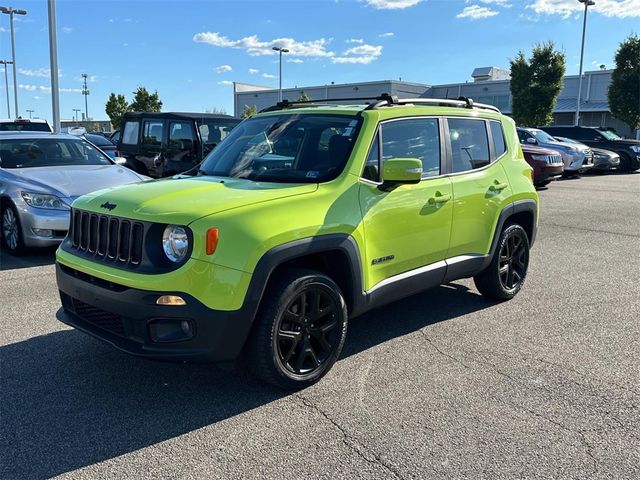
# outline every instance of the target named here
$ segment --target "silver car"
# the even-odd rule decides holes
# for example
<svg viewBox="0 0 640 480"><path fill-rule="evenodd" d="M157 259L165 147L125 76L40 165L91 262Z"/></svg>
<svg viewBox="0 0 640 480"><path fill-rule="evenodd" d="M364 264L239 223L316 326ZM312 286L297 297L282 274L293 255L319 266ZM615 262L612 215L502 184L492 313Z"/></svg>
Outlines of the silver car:
<svg viewBox="0 0 640 480"><path fill-rule="evenodd" d="M3 247L13 254L24 253L27 247L43 247L58 245L67 234L70 220L70 205L79 196L99 189L138 182L147 178L118 164L119 159L113 160L85 140L72 135L32 132L8 132L0 134L0 200L1 234Z"/></svg>
<svg viewBox="0 0 640 480"><path fill-rule="evenodd" d="M572 144L559 141L541 129L533 128L517 128L518 137L522 144L529 144L551 149L558 151L561 155L564 165L564 171L565 175L573 175L577 173L583 173L593 167L594 160L592 151L589 146Z"/></svg>
<svg viewBox="0 0 640 480"><path fill-rule="evenodd" d="M591 148L594 158L593 171L604 172L609 171L620 166L620 156L614 152L597 148ZM564 137L554 137L559 141L576 145L581 145L588 148L587 146L578 141Z"/></svg>

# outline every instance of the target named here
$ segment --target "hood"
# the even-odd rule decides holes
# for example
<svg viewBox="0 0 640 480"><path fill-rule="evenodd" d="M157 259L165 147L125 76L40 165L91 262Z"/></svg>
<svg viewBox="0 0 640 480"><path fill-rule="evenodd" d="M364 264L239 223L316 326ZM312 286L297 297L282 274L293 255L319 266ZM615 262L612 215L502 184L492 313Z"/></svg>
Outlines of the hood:
<svg viewBox="0 0 640 480"><path fill-rule="evenodd" d="M48 167L38 167L11 169L5 170L18 178L25 188L31 188L35 191L51 193L64 198L74 198L99 189L138 182L143 178L126 168L116 165L78 165L76 166Z"/></svg>
<svg viewBox="0 0 640 480"><path fill-rule="evenodd" d="M609 142L611 142L618 145L624 145L629 146L636 145L640 145L640 140L628 139L621 139L619 140L613 140Z"/></svg>
<svg viewBox="0 0 640 480"><path fill-rule="evenodd" d="M535 155L558 155L559 153L558 151L538 146L522 144L521 145L523 152Z"/></svg>
<svg viewBox="0 0 640 480"><path fill-rule="evenodd" d="M253 204L303 194L311 193L317 190L318 184L290 184L259 182L239 179L203 176L204 177L179 177L150 181L94 192L77 199L72 207L145 221L186 225L202 217L228 210ZM110 211L100 206L106 203L110 204Z"/></svg>
<svg viewBox="0 0 640 480"><path fill-rule="evenodd" d="M576 150L582 152L589 151L590 147L580 144L576 144L558 141L549 142L543 144L545 145L543 146L555 149L560 149L568 151L572 151Z"/></svg>

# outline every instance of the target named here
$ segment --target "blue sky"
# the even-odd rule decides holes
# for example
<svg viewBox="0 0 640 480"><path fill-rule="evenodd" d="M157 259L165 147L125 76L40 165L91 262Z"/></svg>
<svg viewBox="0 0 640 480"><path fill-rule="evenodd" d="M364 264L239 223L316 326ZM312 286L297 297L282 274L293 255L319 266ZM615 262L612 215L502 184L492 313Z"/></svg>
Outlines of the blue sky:
<svg viewBox="0 0 640 480"><path fill-rule="evenodd" d="M578 0L301 0L295 1L57 0L61 118L72 118L74 108L84 109L80 76L84 71L90 76L89 116L105 120L104 105L110 92L124 93L128 99L139 84L158 91L167 111L201 111L218 107L232 113L232 80L277 87L278 62L270 48L275 44L287 46L293 52L285 56L283 79L285 87L394 79L433 84L466 81L475 66L508 67L508 61L521 49L529 52L533 43L551 40L566 53L568 74L577 74L582 22ZM28 10L27 17L15 17L20 113L26 117L26 109L34 110L34 116L51 119L47 9L46 0L14 1L5 5ZM632 33L640 33L640 0L596 0L597 6L590 10L585 60L586 69L597 69L601 63L611 67L618 43ZM9 17L0 15L0 59L10 59ZM0 116L6 117L5 83L0 81Z"/></svg>

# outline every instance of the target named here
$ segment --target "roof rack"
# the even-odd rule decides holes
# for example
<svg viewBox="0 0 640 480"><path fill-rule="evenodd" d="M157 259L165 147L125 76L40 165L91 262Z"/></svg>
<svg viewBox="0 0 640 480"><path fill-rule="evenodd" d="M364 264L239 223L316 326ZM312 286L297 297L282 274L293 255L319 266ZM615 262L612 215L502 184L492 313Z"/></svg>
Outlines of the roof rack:
<svg viewBox="0 0 640 480"><path fill-rule="evenodd" d="M483 109L501 113L497 107L491 105L476 103L470 98L464 97L460 97L456 100L450 99L424 98L416 98L400 99L396 96L387 93L383 93L379 96L375 97L356 97L295 101L284 100L279 102L275 105L262 109L259 113L275 111L294 108L302 108L308 105L341 101L351 101L374 100L374 103L368 102L364 110L371 110L398 105L425 104L440 106L449 106L461 108L478 109Z"/></svg>

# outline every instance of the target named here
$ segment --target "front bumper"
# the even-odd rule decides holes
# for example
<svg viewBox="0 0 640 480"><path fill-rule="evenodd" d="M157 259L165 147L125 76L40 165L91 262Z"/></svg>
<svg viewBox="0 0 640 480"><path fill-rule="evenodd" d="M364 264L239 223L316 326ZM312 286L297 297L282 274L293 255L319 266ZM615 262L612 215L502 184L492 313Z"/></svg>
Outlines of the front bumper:
<svg viewBox="0 0 640 480"><path fill-rule="evenodd" d="M57 317L60 321L111 344L117 348L133 355L160 360L197 360L220 361L231 360L239 356L251 328L253 317L243 309L235 311L222 311L210 309L190 295L180 292L159 292L142 290L128 287L97 278L56 262L56 275L63 308L58 310ZM185 340L169 342L153 341L150 324L159 321L186 321L192 326L193 336ZM156 305L156 299L162 295L178 295L187 301L185 306Z"/></svg>
<svg viewBox="0 0 640 480"><path fill-rule="evenodd" d="M46 247L59 245L65 237L69 228L70 216L69 211L34 208L24 204L19 210L20 221L25 245L29 247ZM51 230L51 236L44 236L41 231Z"/></svg>
<svg viewBox="0 0 640 480"><path fill-rule="evenodd" d="M562 176L564 169L563 164L544 164L534 167L534 184L538 185L549 181L554 180Z"/></svg>

